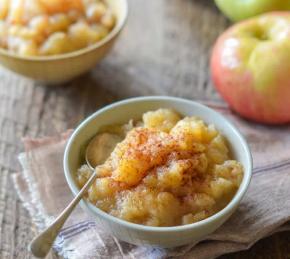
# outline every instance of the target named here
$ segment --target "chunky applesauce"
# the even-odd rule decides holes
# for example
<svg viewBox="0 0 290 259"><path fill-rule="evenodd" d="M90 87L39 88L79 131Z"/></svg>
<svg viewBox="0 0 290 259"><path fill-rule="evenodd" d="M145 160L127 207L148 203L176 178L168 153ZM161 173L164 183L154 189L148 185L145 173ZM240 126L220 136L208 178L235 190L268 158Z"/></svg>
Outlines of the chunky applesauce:
<svg viewBox="0 0 290 259"><path fill-rule="evenodd" d="M108 145L110 152L107 158L102 158L95 162L101 164L95 168L100 176L90 188L87 194L87 199L100 209L116 217L131 222L151 226L174 226L188 224L202 220L214 214L226 206L236 193L243 177L243 167L239 162L232 159L226 139L220 133L212 124L208 125L202 120L196 117L182 117L174 111L167 109L161 109L154 111L150 111L144 114L142 120L136 122L130 121L127 125L107 127L99 133L98 146L102 141ZM81 188L88 179L92 172L87 165L82 165L77 173L77 182ZM96 152L96 157L102 157ZM111 137L114 144L110 144Z"/></svg>
<svg viewBox="0 0 290 259"><path fill-rule="evenodd" d="M0 47L17 54L24 56L38 56L55 55L73 51L84 48L101 40L108 35L110 31L114 28L116 21L115 15L106 0L0 0Z"/></svg>

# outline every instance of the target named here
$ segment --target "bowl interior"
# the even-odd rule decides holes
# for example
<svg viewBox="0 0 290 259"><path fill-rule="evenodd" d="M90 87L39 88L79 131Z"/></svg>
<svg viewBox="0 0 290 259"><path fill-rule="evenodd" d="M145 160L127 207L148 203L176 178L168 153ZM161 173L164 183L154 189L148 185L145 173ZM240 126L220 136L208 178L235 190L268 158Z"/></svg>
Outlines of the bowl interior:
<svg viewBox="0 0 290 259"><path fill-rule="evenodd" d="M110 105L98 111L85 120L76 130L71 137L66 148L64 163L66 177L72 191L76 194L78 189L74 181L74 176L80 165L84 163L84 151L91 138L98 132L99 128L105 125L124 123L128 122L131 119L140 119L143 113L151 110L155 110L159 108L170 108L175 110L184 116L197 116L201 118L208 124L214 124L219 131L226 137L232 152L233 158L241 162L244 167L244 177L239 189L235 197L244 193L246 188L249 183L251 175L252 165L251 155L246 142L239 132L221 115L213 110L201 104L187 100L169 97L142 97L140 98L134 98Z"/></svg>

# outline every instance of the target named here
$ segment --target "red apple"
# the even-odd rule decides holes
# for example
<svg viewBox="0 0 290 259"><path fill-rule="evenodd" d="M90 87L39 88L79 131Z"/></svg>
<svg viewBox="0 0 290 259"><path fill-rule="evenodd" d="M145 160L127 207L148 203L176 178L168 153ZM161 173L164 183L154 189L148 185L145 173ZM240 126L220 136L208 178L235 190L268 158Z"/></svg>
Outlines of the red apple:
<svg viewBox="0 0 290 259"><path fill-rule="evenodd" d="M211 66L212 78L216 88L234 111L246 118L259 122L271 124L280 124L290 122L290 12L275 12L262 15L236 24L223 33L218 39L213 49L211 60Z"/></svg>

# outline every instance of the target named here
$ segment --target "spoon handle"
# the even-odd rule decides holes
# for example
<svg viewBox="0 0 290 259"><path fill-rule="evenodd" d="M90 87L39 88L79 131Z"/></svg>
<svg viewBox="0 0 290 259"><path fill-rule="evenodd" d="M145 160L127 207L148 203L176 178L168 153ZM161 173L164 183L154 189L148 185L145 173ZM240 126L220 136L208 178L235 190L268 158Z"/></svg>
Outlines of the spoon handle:
<svg viewBox="0 0 290 259"><path fill-rule="evenodd" d="M63 211L54 221L50 226L49 226L41 233L32 240L28 247L29 250L34 256L39 257L45 257L48 253L52 245L60 230L71 213L75 207L79 202L82 198L84 194L87 190L92 184L98 175L95 169L92 175L80 191Z"/></svg>

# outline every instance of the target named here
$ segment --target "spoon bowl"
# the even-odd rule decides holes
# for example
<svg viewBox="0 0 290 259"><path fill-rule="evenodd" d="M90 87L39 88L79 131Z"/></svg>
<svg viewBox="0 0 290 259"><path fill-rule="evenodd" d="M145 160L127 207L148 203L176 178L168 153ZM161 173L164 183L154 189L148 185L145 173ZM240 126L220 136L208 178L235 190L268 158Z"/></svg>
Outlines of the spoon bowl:
<svg viewBox="0 0 290 259"><path fill-rule="evenodd" d="M105 161L109 156L117 144L118 143L122 141L122 139L119 135L111 133L100 133L95 136L89 143L86 149L85 153L85 157L86 163L92 171L93 170L97 167L96 166L103 164Z"/></svg>

